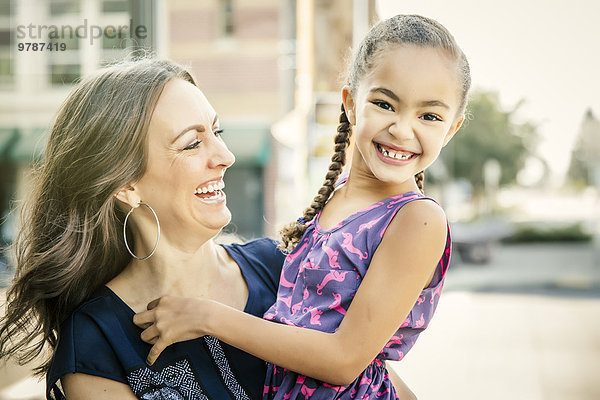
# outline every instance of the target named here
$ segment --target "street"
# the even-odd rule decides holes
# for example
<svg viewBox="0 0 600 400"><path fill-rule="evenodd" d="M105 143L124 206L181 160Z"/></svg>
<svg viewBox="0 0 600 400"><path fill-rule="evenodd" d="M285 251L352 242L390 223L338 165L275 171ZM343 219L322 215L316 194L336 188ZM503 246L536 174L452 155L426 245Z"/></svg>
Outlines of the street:
<svg viewBox="0 0 600 400"><path fill-rule="evenodd" d="M429 327L421 336L414 347L400 363L390 363L421 400L445 399L578 400L596 400L600 398L600 382L597 376L600 369L600 264L596 264L593 244L560 244L499 246L494 249L491 263L486 265L463 264L458 257L454 257L436 314ZM31 379L24 381L16 377L27 377L26 371L5 367L0 370L0 400L42 400L44 386Z"/></svg>

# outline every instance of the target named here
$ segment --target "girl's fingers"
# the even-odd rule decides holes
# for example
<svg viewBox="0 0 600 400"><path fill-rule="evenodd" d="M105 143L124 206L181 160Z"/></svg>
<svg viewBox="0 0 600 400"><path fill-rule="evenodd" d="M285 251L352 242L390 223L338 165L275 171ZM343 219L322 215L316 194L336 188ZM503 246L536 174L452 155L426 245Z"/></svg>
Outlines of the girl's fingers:
<svg viewBox="0 0 600 400"><path fill-rule="evenodd" d="M151 310L157 307L160 302L161 298L158 298L148 303L147 308L147 310Z"/></svg>
<svg viewBox="0 0 600 400"><path fill-rule="evenodd" d="M158 330L155 325L152 325L146 329L142 332L140 336L141 338L144 342L154 344L150 342L153 340L155 341L159 338L160 334Z"/></svg>
<svg viewBox="0 0 600 400"><path fill-rule="evenodd" d="M151 325L151 324L155 322L155 317L154 312L150 311L144 311L134 315L133 319L133 323L139 327L144 329Z"/></svg>
<svg viewBox="0 0 600 400"><path fill-rule="evenodd" d="M165 342L158 340L153 346L150 351L147 357L147 362L149 365L153 365L156 360L165 348L166 346Z"/></svg>

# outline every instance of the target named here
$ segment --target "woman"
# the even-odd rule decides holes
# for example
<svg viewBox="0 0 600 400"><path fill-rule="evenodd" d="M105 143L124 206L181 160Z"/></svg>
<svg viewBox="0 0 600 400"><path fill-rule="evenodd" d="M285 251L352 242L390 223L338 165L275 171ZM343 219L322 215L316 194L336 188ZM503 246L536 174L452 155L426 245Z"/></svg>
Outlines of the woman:
<svg viewBox="0 0 600 400"><path fill-rule="evenodd" d="M164 294L211 298L260 317L274 301L283 257L272 240L262 238L243 245L219 246L212 240L232 218L225 201L223 173L235 160L221 139L218 116L187 71L172 62L146 59L109 66L81 82L63 105L53 128L29 203L24 208L23 229L16 243L18 272L8 297L8 311L0 327L1 356L20 354L23 362L38 356L45 345L52 347L52 354L37 370L47 374L47 397L75 399L260 399L265 375L265 363L209 336L171 346L151 368L144 363L150 346L142 342L131 318L151 300Z"/></svg>

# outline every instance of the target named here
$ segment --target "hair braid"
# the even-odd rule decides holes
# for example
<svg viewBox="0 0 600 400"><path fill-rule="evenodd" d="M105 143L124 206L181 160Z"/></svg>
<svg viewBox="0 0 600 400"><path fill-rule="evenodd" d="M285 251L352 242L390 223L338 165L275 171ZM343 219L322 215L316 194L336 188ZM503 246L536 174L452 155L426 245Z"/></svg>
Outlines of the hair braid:
<svg viewBox="0 0 600 400"><path fill-rule="evenodd" d="M425 179L424 171L421 171L415 175L415 181L421 193L424 194L424 177Z"/></svg>
<svg viewBox="0 0 600 400"><path fill-rule="evenodd" d="M335 151L333 155L323 184L314 198L310 206L304 210L302 217L303 222L295 221L286 225L280 232L282 239L281 249L290 253L300 240L306 229L306 224L310 221L322 210L335 188L335 184L346 162L346 150L349 146L351 133L351 125L347 117L343 103L335 138Z"/></svg>

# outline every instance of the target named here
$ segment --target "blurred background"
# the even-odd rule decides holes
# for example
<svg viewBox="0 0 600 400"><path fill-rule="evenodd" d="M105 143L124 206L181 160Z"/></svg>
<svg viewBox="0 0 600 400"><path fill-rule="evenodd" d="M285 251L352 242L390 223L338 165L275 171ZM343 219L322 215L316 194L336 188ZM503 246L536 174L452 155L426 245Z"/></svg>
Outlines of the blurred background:
<svg viewBox="0 0 600 400"><path fill-rule="evenodd" d="M435 319L403 361L390 364L421 399L600 399L600 331L600 90L599 3L592 0L481 1L267 0L0 0L0 245L9 246L18 230L18 202L29 194L28 173L44 151L47 132L60 105L79 78L108 63L128 56L132 49L143 48L190 66L206 96L220 115L225 140L237 159L224 178L233 221L225 230L244 239L275 235L282 224L297 218L321 185L332 151L346 62L351 50L374 22L398 13L418 13L438 20L452 32L471 62L473 83L467 122L426 174L425 192L442 203L450 221L454 240L453 260ZM44 384L29 376L29 368L0 363L0 399L43 399ZM0 252L0 305L14 269L9 250ZM18 50L26 42L45 42L46 50Z"/></svg>

